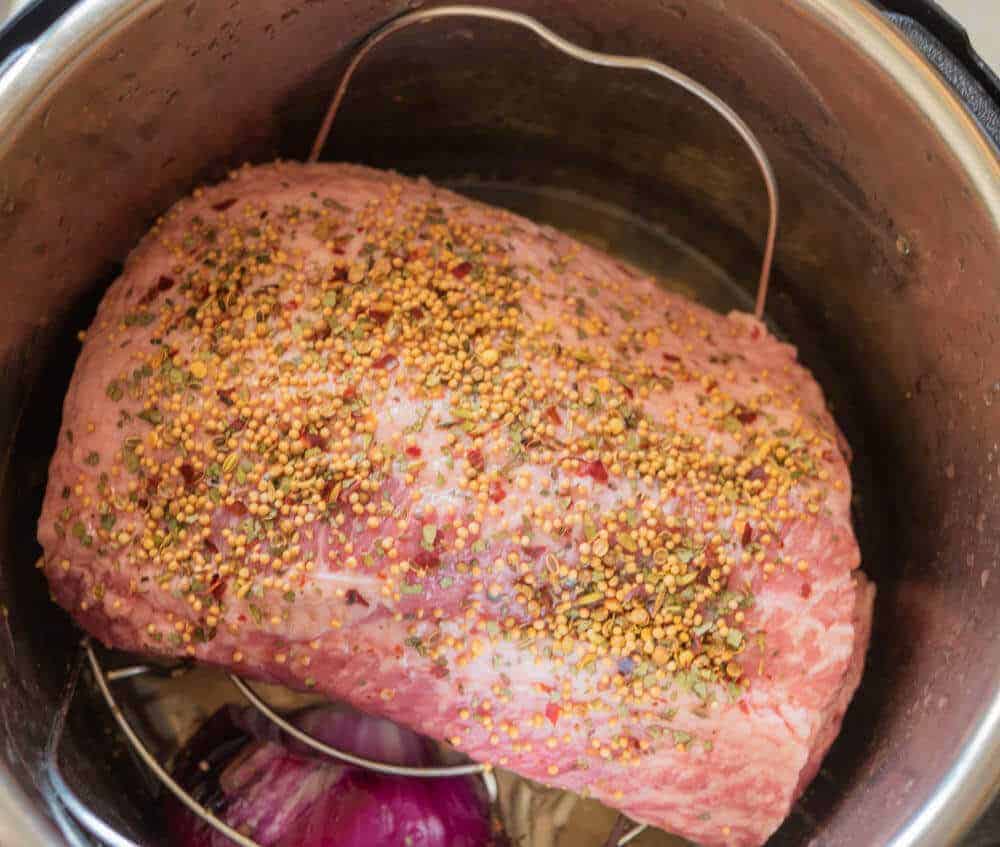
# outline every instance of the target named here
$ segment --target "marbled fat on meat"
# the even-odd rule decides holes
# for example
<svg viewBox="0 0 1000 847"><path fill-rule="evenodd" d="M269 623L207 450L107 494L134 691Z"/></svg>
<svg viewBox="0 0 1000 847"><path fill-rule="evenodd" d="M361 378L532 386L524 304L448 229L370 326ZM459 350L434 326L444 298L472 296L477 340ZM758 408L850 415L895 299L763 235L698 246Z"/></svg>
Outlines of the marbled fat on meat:
<svg viewBox="0 0 1000 847"><path fill-rule="evenodd" d="M111 647L209 662L250 676L319 691L450 742L473 757L600 800L634 818L708 845L759 845L777 828L819 765L861 676L874 590L861 573L849 512L851 489L846 452L819 388L788 347L747 314L721 316L662 289L652 279L549 228L414 180L354 166L278 163L245 169L177 204L132 253L88 331L67 398L39 530L52 595L89 632Z"/></svg>

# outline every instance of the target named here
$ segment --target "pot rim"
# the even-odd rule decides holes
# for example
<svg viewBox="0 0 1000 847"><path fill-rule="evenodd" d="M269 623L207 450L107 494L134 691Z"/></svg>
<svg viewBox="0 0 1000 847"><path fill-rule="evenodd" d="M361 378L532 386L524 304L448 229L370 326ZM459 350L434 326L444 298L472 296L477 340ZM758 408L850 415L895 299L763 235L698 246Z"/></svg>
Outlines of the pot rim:
<svg viewBox="0 0 1000 847"><path fill-rule="evenodd" d="M794 0L828 26L852 42L897 84L955 155L1000 233L1000 154L956 94L919 51L866 0ZM163 7L167 0L81 0L7 67L0 70L0 157L7 154L31 119L46 106L61 82L123 28ZM922 805L889 839L886 847L934 847L955 842L974 823L1000 789L1000 673L998 669L992 698L984 703L951 767ZM25 794L6 767L0 762L0 834L28 847L59 843L53 823L35 813Z"/></svg>

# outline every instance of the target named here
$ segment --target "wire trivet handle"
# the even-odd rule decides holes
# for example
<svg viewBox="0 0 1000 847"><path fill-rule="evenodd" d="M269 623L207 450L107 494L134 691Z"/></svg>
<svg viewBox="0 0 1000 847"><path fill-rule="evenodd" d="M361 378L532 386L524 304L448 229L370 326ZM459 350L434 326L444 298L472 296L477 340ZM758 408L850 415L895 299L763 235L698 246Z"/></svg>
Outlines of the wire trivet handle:
<svg viewBox="0 0 1000 847"><path fill-rule="evenodd" d="M676 69L653 59L603 53L584 48L555 33L530 16L507 10L475 5L448 5L405 13L391 20L372 32L362 40L343 74L318 131L307 160L310 164L317 162L329 136L333 124L355 72L363 60L377 45L397 32L418 24L453 18L476 18L511 24L528 30L561 52L584 63L603 67L651 73L683 88L713 109L733 128L749 148L759 168L767 191L769 207L768 226L758 284L754 314L759 319L763 319L778 229L779 205L777 184L773 169L761 143L743 119L723 100L703 85Z"/></svg>

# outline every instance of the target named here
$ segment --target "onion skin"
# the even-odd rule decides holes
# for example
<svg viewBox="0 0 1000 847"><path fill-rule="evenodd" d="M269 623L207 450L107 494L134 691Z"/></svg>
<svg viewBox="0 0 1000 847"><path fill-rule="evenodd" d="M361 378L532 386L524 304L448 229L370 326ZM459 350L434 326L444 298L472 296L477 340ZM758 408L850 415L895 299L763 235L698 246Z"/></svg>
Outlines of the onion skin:
<svg viewBox="0 0 1000 847"><path fill-rule="evenodd" d="M335 762L284 736L282 732L253 709L227 706L214 713L179 754L173 774L179 783L214 814L265 847L500 847L508 842L493 826L483 788L475 777L424 779L386 776ZM412 766L441 764L434 744L388 721L333 707L321 707L301 712L292 718L294 725L327 743L369 759ZM232 847L232 842L170 796L165 807L170 847Z"/></svg>

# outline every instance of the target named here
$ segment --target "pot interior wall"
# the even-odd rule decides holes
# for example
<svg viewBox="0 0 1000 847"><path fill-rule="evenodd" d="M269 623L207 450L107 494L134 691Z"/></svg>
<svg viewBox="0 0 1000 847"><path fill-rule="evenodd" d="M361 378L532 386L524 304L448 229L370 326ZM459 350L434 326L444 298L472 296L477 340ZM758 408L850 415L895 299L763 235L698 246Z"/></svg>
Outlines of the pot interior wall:
<svg viewBox="0 0 1000 847"><path fill-rule="evenodd" d="M769 314L817 374L855 451L856 519L866 570L879 584L876 631L865 681L822 772L774 844L879 844L926 798L952 761L969 725L997 689L1000 531L995 434L1000 428L997 296L998 231L957 162L920 112L850 44L809 17L797 3L628 0L595 5L523 0L504 4L535 14L558 32L594 49L655 56L680 67L727 98L759 133L777 168L784 203L779 254ZM149 3L75 64L0 147L0 257L7 272L0 338L3 369L0 439L8 460L0 503L0 601L0 712L6 765L40 808L39 758L79 635L51 603L35 563L34 527L76 341L119 263L159 212L201 180L220 178L234 163L304 156L351 41L403 4L352 0L342 3ZM514 30L441 22L388 42L362 70L338 120L324 157L366 162L482 190L481 184L571 190L610 204L684 241L749 290L755 278L764 226L764 193L749 156L721 122L689 97L659 81L574 65ZM136 832L155 830L142 772L119 750L101 707L82 699L74 710L63 758L69 779L99 811ZM93 755L96 740L109 756Z"/></svg>

